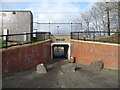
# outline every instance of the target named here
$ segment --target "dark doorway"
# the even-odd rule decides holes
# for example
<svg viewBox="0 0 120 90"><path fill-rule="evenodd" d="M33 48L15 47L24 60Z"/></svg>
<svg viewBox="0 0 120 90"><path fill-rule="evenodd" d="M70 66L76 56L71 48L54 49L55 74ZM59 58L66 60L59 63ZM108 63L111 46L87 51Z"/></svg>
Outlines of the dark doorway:
<svg viewBox="0 0 120 90"><path fill-rule="evenodd" d="M64 59L62 58L68 59L68 50L69 46L67 45L53 45L53 59L59 58L57 59Z"/></svg>

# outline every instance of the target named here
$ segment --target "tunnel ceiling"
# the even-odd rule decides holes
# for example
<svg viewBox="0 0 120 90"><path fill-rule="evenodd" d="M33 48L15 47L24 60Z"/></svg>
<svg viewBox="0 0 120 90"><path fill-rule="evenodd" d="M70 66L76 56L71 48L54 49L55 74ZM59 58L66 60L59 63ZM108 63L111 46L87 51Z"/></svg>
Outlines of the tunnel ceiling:
<svg viewBox="0 0 120 90"><path fill-rule="evenodd" d="M60 44L62 45L53 45L53 47L59 46L59 47L70 46L66 44L67 45Z"/></svg>

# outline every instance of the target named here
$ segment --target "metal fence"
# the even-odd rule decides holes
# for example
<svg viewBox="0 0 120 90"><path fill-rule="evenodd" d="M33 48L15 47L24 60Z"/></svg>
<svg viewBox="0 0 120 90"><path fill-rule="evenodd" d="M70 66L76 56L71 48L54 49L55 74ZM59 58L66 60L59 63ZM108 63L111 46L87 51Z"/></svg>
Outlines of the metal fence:
<svg viewBox="0 0 120 90"><path fill-rule="evenodd" d="M79 32L71 32L71 39L80 40L89 41L102 42L116 43L120 44L120 31L111 31L109 36L107 31L81 31Z"/></svg>
<svg viewBox="0 0 120 90"><path fill-rule="evenodd" d="M53 34L70 34L70 32L74 31L78 31L82 30L82 23L71 23L73 22L69 23L45 23L33 22L34 29L35 29L39 32L41 32L45 31L45 32L47 31L51 32Z"/></svg>
<svg viewBox="0 0 120 90"><path fill-rule="evenodd" d="M51 33L49 32L35 32L31 33L28 33L14 34L0 35L0 48L7 48L13 46L26 44L30 43L34 43L39 41L43 41L49 39L50 39Z"/></svg>

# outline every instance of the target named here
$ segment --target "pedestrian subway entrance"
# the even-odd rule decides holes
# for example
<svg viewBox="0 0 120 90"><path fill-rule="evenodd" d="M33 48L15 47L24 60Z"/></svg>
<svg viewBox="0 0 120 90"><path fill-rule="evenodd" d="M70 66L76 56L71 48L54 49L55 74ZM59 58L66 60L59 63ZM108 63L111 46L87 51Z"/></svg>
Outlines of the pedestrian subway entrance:
<svg viewBox="0 0 120 90"><path fill-rule="evenodd" d="M70 59L70 43L52 43L51 45L51 49L52 53L51 51L51 58L53 59L57 59L55 58L61 59L65 58L66 59Z"/></svg>

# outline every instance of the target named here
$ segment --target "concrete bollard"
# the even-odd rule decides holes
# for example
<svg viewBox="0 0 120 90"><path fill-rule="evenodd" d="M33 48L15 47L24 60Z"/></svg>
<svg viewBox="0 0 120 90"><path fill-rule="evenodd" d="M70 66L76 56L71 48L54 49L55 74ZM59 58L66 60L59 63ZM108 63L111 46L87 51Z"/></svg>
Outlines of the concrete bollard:
<svg viewBox="0 0 120 90"><path fill-rule="evenodd" d="M70 56L70 61L71 63L75 63L75 58L71 57Z"/></svg>

